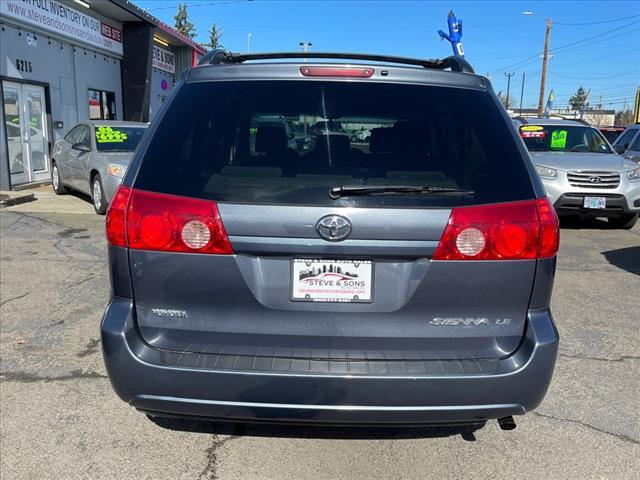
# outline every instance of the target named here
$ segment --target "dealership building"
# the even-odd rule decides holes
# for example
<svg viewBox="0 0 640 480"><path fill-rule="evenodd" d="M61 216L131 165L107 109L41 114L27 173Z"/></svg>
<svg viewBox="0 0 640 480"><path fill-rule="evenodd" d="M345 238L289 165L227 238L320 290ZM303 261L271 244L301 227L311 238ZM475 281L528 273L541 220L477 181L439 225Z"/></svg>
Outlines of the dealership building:
<svg viewBox="0 0 640 480"><path fill-rule="evenodd" d="M76 123L88 120L125 120L147 122L151 120L170 92L180 73L194 64L205 51L202 47L126 0L0 0L0 124L0 190L9 190L46 181L50 178L50 153L53 143L63 137Z"/></svg>

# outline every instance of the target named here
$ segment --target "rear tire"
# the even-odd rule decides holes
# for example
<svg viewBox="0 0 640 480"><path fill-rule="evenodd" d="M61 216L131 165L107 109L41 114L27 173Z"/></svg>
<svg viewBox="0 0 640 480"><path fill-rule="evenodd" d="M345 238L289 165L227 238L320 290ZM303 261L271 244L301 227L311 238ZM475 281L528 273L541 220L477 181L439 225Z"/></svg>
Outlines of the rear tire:
<svg viewBox="0 0 640 480"><path fill-rule="evenodd" d="M608 218L608 223L612 228L629 230L634 227L637 222L639 215L637 214L625 214L619 217Z"/></svg>
<svg viewBox="0 0 640 480"><path fill-rule="evenodd" d="M107 210L107 201L105 197L100 175L96 174L92 179L91 188L91 193L93 204L95 211L98 215L104 215Z"/></svg>
<svg viewBox="0 0 640 480"><path fill-rule="evenodd" d="M68 194L68 189L62 184L60 176L59 170L56 163L52 161L52 170L51 174L53 191L58 195Z"/></svg>

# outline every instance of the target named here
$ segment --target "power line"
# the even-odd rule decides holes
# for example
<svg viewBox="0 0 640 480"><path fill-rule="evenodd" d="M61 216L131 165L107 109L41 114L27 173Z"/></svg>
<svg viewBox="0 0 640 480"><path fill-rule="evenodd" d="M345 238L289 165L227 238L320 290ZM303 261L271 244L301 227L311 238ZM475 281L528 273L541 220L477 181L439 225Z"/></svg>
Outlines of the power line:
<svg viewBox="0 0 640 480"><path fill-rule="evenodd" d="M569 50L578 46L586 46L582 44L609 34L639 23L636 21L600 33L586 38L550 49L552 53ZM490 71L489 73L493 73L511 69L517 66L525 66L531 63L541 55L541 52L523 58L521 61L520 61L513 64ZM632 33L639 29L633 29L605 39L606 40L631 33ZM590 43L599 43L599 41Z"/></svg>
<svg viewBox="0 0 640 480"><path fill-rule="evenodd" d="M597 35L596 35L574 42L558 47L552 49L553 52L564 51L572 49L579 45L580 46L586 46L581 44L600 37L608 35L611 33L636 24L640 22L633 22L628 24L627 24ZM639 30L638 28L626 31L610 37L604 39L605 41L620 36L635 32ZM591 45L600 42L604 40L600 40L598 41L588 43Z"/></svg>
<svg viewBox="0 0 640 480"><path fill-rule="evenodd" d="M599 76L595 77L585 76L584 75L580 76L575 76L567 75L556 73L554 75L561 78L577 80L607 80L607 79L623 77L630 75L636 75L640 68L637 68L630 71L624 73L620 73L606 76Z"/></svg>
<svg viewBox="0 0 640 480"><path fill-rule="evenodd" d="M221 0L217 1L212 1L196 4L191 4L187 1L184 3L190 8L206 6L225 4L239 3L242 1L253 1L251 0ZM142 10L149 11L168 9L177 9L178 5L176 3L172 5L167 5L149 8Z"/></svg>
<svg viewBox="0 0 640 480"><path fill-rule="evenodd" d="M583 22L578 23L568 22L562 22L554 21L554 24L558 25L567 26L581 26L601 24L610 23L614 23L619 21L626 20L633 18L640 17L640 13L636 15L634 15L612 19L599 21Z"/></svg>
<svg viewBox="0 0 640 480"><path fill-rule="evenodd" d="M614 58L632 53L638 53L638 48L633 49L622 52L612 55L607 55L599 57L591 58L584 60L567 64L561 63L560 64L554 63L554 68L561 68L587 63L591 63L595 61L607 59Z"/></svg>

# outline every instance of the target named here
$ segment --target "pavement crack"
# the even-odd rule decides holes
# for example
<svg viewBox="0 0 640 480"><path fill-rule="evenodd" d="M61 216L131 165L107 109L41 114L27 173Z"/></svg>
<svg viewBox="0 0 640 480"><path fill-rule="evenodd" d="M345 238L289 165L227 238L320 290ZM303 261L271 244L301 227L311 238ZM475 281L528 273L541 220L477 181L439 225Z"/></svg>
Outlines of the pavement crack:
<svg viewBox="0 0 640 480"><path fill-rule="evenodd" d="M86 357L93 354L98 353L98 348L100 344L100 340L98 339L91 339L86 346L82 351L76 354L77 357L82 358Z"/></svg>
<svg viewBox="0 0 640 480"><path fill-rule="evenodd" d="M205 450L207 463L198 477L199 480L217 480L218 478L217 468L219 463L218 456L218 450L227 442L240 438L240 435L233 435L222 439L216 434L212 435L213 441L211 446Z"/></svg>
<svg viewBox="0 0 640 480"><path fill-rule="evenodd" d="M10 302L13 301L24 298L25 297L29 295L29 292L28 292L21 295L14 297L9 298L1 302L0 303L0 307L1 307Z"/></svg>
<svg viewBox="0 0 640 480"><path fill-rule="evenodd" d="M60 237L59 237L53 245L53 248L58 251L58 252L64 256L67 262L72 262L74 258L65 251L59 245L64 238Z"/></svg>
<svg viewBox="0 0 640 480"><path fill-rule="evenodd" d="M559 357L579 359L585 360L600 361L607 362L620 363L629 360L640 360L640 356L632 356L626 355L616 358L595 357L578 354L568 353L563 353L561 352L557 354Z"/></svg>
<svg viewBox="0 0 640 480"><path fill-rule="evenodd" d="M53 226L57 227L61 227L65 229L70 229L74 227L65 224L51 221L35 215L30 215L22 212L20 217L15 223L22 222L23 219L29 219L37 221Z"/></svg>
<svg viewBox="0 0 640 480"><path fill-rule="evenodd" d="M85 283L97 277L93 274L92 274L87 277L78 281L73 283L72 286L76 287Z"/></svg>
<svg viewBox="0 0 640 480"><path fill-rule="evenodd" d="M630 437L626 435L620 434L605 430L590 424L573 419L558 417L551 415L541 413L537 411L533 411L532 413L537 416L544 418L580 425L587 428L597 432L612 436L622 441L637 445L640 445L640 441Z"/></svg>
<svg viewBox="0 0 640 480"><path fill-rule="evenodd" d="M99 379L108 378L107 376L93 371L86 372L81 370L74 370L65 375L50 377L42 376L33 373L22 371L4 372L0 372L0 379L4 382L28 383L66 381L78 379Z"/></svg>

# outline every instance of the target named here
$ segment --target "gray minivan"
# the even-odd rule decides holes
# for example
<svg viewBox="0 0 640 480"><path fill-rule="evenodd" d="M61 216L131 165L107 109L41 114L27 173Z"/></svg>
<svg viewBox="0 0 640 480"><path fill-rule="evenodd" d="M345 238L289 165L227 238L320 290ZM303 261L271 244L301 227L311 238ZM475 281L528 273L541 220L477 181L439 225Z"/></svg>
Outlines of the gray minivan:
<svg viewBox="0 0 640 480"><path fill-rule="evenodd" d="M464 59L426 60L358 54L291 53L281 54L232 54L217 50L205 55L200 64L183 75L143 139L106 216L112 295L101 324L104 359L114 390L124 401L153 417L180 416L245 422L250 421L392 425L481 423L496 418L504 429L515 427L512 417L536 408L546 393L554 367L559 337L549 308L559 238L557 218L521 139L486 78L476 75ZM276 117L315 137L312 150L294 151ZM368 141L351 144L350 137L315 127L337 123L356 125L372 132Z"/></svg>

